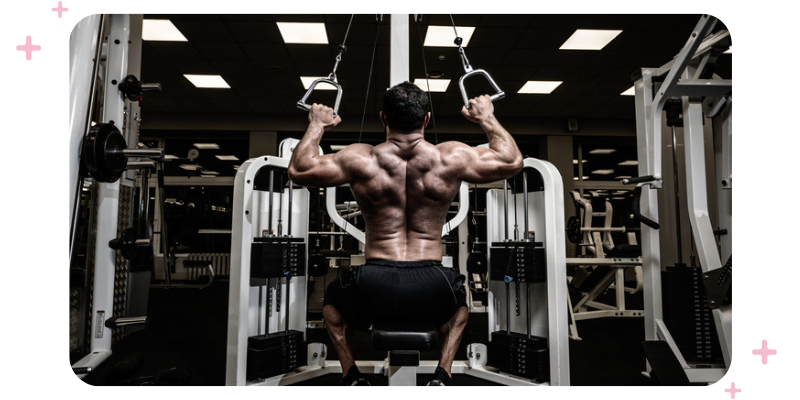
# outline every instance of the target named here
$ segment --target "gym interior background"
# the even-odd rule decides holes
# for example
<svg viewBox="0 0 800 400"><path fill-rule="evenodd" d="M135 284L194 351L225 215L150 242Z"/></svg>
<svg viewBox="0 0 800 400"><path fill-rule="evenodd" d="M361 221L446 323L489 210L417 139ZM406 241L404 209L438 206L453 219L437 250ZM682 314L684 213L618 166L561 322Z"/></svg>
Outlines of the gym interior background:
<svg viewBox="0 0 800 400"><path fill-rule="evenodd" d="M125 103L122 133L129 149L162 150L154 161L122 172L114 237L121 237L113 264L112 307L103 311L114 318L99 319L94 304L98 291L96 254L103 215L101 182L88 174L80 175L70 266L70 362L79 376L92 385L227 385L229 323L232 267L236 174L248 159L279 155L282 141L302 138L308 118L296 105L314 79L329 76L345 34L346 48L334 73L344 92L339 109L343 123L323 136L321 147L326 155L358 141L375 145L386 139L378 117L383 92L392 85L394 15L130 15L127 72L143 83ZM661 126L662 162L657 204L663 318L672 335L664 346L645 346L647 283L642 281L642 232L647 229L635 215L634 186L621 181L642 175L642 144L634 83L642 80L642 68L662 68L682 53L704 15L416 15L405 15L407 79L430 91L434 119L425 134L429 142L456 140L475 146L487 142L482 130L461 116L462 99L457 80L465 71L456 45L452 45L454 23L473 68L488 71L506 96L494 103L496 116L517 142L524 156L550 162L562 178L564 228L562 238L566 259L623 257L637 260L622 267L568 262L565 269L569 309L568 371L570 385L627 385L698 384L686 368L712 369L727 365L702 280L704 274L689 213L687 181L696 171L687 170L681 97L668 101ZM304 342L328 345L327 361L337 361L321 321L322 289L356 259L361 249L356 238L346 234L329 217L324 190L308 189L305 233L307 254L324 256L327 270L306 280ZM502 183L469 187L470 204L463 237L455 228L441 240L456 269L470 252L487 252L488 192L502 190ZM707 110L699 133L705 139L703 172L716 245L733 234L720 215L730 211L718 189L718 163L724 162L719 138L724 127ZM487 274L470 274L470 319L456 360L470 360L469 343L489 343L491 296ZM108 43L93 86L97 94L90 103L92 128L109 122L103 113L112 106L99 94L111 88L112 42ZM697 68L704 79L731 81L730 36ZM543 383L513 375L496 380L469 374L453 374L456 385ZM591 29L610 35L597 49L567 49L568 38ZM387 353L374 350L368 333L357 333L357 360L383 360ZM100 330L106 329L107 358L85 369ZM278 384L337 385L341 375L330 374ZM341 212L357 214L348 190L339 190L334 200ZM467 81L466 89L472 95L493 91L481 76ZM333 105L335 91L317 90L308 101ZM704 44L727 32L722 21L717 21ZM114 17L106 16L101 37L113 37ZM299 26L307 36L296 44L287 29ZM388 377L375 373L373 384L387 384ZM435 352L422 352L421 360L436 360ZM443 43L433 42L438 28L444 32ZM247 384L277 382L261 376ZM357 215L348 220L363 229ZM417 382L428 382L422 368ZM730 89L721 96L730 102ZM145 161L147 154L132 153Z"/></svg>

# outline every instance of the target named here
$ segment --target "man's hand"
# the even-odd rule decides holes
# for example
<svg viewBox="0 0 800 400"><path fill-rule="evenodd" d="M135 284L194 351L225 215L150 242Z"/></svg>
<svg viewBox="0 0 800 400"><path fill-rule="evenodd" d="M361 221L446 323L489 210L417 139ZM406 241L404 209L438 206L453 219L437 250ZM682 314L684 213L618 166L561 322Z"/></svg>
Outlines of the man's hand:
<svg viewBox="0 0 800 400"><path fill-rule="evenodd" d="M478 123L483 123L489 118L493 117L493 113L494 109L493 104L489 95L483 95L469 100L469 108L462 107L461 113L470 121Z"/></svg>
<svg viewBox="0 0 800 400"><path fill-rule="evenodd" d="M330 130L336 126L341 122L341 118L337 115L335 118L333 115L333 109L321 104L313 103L309 115L309 125L317 126L323 128L324 131Z"/></svg>

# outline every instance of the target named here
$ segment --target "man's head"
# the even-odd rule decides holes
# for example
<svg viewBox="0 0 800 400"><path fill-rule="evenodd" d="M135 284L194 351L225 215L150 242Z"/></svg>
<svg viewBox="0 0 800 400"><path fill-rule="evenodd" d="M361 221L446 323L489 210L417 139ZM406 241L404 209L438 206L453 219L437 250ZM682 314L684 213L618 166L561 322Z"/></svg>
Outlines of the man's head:
<svg viewBox="0 0 800 400"><path fill-rule="evenodd" d="M415 85L408 82L403 82L391 88L385 93L383 101L383 114L382 118L384 122L391 130L402 133L407 133L419 130L427 124L429 104L429 99L424 91Z"/></svg>

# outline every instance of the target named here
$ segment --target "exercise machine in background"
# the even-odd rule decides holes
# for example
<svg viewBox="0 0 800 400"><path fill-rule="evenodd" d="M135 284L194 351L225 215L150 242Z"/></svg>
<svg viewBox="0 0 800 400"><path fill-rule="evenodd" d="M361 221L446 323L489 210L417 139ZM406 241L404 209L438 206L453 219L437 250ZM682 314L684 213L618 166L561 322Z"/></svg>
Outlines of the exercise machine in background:
<svg viewBox="0 0 800 400"><path fill-rule="evenodd" d="M730 366L732 340L731 255L731 189L731 154L732 80L725 80L714 74L714 65L717 57L730 48L731 40L728 30L714 31L717 19L703 15L685 45L675 59L659 68L644 68L639 70L634 83L636 107L639 177L625 180L625 184L637 184L634 211L642 223L642 249L644 280L645 326L648 373L664 384L713 383L722 378ZM681 332L671 332L664 320L663 301L668 293L662 293L661 250L659 239L659 208L657 192L662 186L662 160L665 141L662 137L662 113L670 100L681 102L686 178L686 201L694 247L697 251L702 277L699 290L705 291L708 300L695 305L700 310L710 310L710 324L715 331L723 361L720 365L690 362L680 350L674 337ZM713 122L716 162L706 162L708 141L703 127L706 120ZM709 203L715 196L717 200L715 216L711 214ZM707 183L707 175L717 179L712 184ZM716 230L712 224L715 220L719 226Z"/></svg>
<svg viewBox="0 0 800 400"><path fill-rule="evenodd" d="M130 112L142 97L143 92L160 90L160 84L142 84L131 72L138 72L138 55L135 62L129 59L131 23L129 15L92 15L79 22L70 38L70 177L75 183L70 194L72 215L70 236L71 302L70 346L73 371L83 379L111 355L112 343L124 337L124 327L141 327L147 320L146 316L130 314L143 311L141 307L128 307L133 301L126 294L138 290L149 290L149 273L152 269L152 248L148 225L148 190L138 191L138 208L134 208L136 170L145 175L156 168L163 156L163 149L138 149L138 116ZM144 286L137 278L139 271L146 276Z"/></svg>
<svg viewBox="0 0 800 400"><path fill-rule="evenodd" d="M613 209L610 201L606 198L604 211L595 211L591 201L581 197L575 190L572 195L581 218L571 216L567 223L567 238L578 245L580 249L579 257L567 259L567 265L576 267L569 281L570 285L581 292L581 298L574 306L570 304L572 323L570 329L570 338L581 341L574 321L597 318L618 317L642 317L645 310L628 309L626 305L625 294L636 294L642 289L643 283L641 264L641 248L638 244L634 231L625 227L612 227ZM598 297L609 289L613 289L615 293L615 304L609 304L598 301ZM611 232L618 232L626 235L629 243L616 245L612 237ZM636 283L634 287L625 287L626 278L629 274ZM603 226L593 226L592 222L595 217L602 218Z"/></svg>

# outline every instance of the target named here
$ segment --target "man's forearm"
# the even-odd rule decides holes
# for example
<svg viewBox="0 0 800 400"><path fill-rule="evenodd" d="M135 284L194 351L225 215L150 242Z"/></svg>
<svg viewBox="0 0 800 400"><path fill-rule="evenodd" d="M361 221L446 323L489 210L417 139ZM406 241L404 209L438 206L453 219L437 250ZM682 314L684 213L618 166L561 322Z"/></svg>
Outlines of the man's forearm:
<svg viewBox="0 0 800 400"><path fill-rule="evenodd" d="M314 156L318 155L318 148L324 131L323 127L314 124L310 124L306 132L299 143L294 150L292 163L298 171L313 167L313 160Z"/></svg>
<svg viewBox="0 0 800 400"><path fill-rule="evenodd" d="M500 155L504 159L511 161L517 157L519 153L516 143L509 133L504 129L493 115L491 115L480 122L480 125L485 132L489 143L489 147Z"/></svg>

